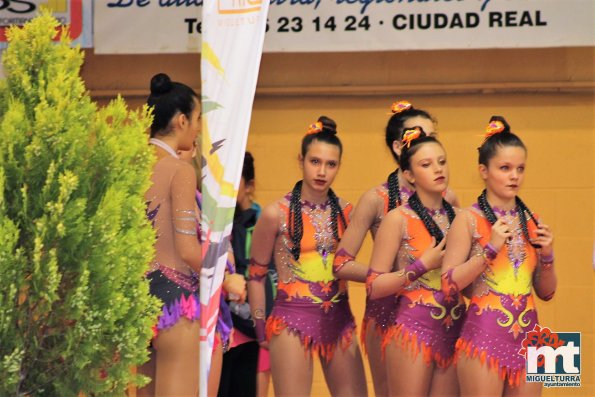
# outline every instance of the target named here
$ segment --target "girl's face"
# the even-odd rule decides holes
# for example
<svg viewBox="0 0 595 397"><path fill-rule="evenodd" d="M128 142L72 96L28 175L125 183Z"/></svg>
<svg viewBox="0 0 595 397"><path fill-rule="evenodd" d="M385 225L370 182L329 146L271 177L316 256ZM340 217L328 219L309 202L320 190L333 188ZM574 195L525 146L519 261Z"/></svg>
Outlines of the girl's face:
<svg viewBox="0 0 595 397"><path fill-rule="evenodd" d="M177 152L178 156L183 160L189 163L192 163L195 158L197 154L197 145L195 140L192 145L192 149L188 150L182 150L178 149Z"/></svg>
<svg viewBox="0 0 595 397"><path fill-rule="evenodd" d="M403 131L418 126L422 128L426 135L436 137L437 135L435 128L434 122L430 119L420 116L416 116L408 119L403 123ZM393 142L393 151L399 156L401 155L402 145L401 141L399 140Z"/></svg>
<svg viewBox="0 0 595 397"><path fill-rule="evenodd" d="M179 150L192 150L193 145L201 131L201 108L200 103L197 98L194 98L195 105L189 117L184 116L186 115L180 115L180 126L182 131L182 135L179 144Z"/></svg>
<svg viewBox="0 0 595 397"><path fill-rule="evenodd" d="M323 192L328 190L331 186L338 172L340 164L340 150L338 146L324 142L319 141L315 139L311 143L308 148L304 158L300 157L303 173L303 180L313 191Z"/></svg>
<svg viewBox="0 0 595 397"><path fill-rule="evenodd" d="M445 150L441 145L435 142L422 143L415 153L410 159L410 169L404 171L404 175L410 183L414 185L416 190L422 190L429 193L442 193L448 186L449 173Z"/></svg>
<svg viewBox="0 0 595 397"><path fill-rule="evenodd" d="M524 180L524 176L526 159L526 152L524 148L516 146L499 146L495 156L489 159L487 167L481 163L479 167L480 174L485 183L488 190L496 196L502 199L507 200L513 199L517 194Z"/></svg>

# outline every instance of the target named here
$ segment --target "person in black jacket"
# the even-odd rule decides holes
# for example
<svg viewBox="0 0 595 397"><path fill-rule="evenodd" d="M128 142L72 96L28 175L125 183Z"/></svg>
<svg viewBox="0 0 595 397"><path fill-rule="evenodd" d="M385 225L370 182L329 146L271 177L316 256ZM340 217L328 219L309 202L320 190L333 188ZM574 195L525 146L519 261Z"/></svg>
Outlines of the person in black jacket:
<svg viewBox="0 0 595 397"><path fill-rule="evenodd" d="M230 351L224 354L218 397L252 397L258 395L267 395L270 370L268 358L268 351L259 355L260 346L257 342L248 302L242 303L230 302L230 306L234 328ZM250 249L253 230L262 208L252 200L255 187L255 176L254 159L250 152L246 151L238 194L231 239L237 273L246 275L250 257ZM273 287L276 283L274 266L269 266L269 275L267 282L267 314L271 311L274 294ZM259 380L257 388L257 376Z"/></svg>

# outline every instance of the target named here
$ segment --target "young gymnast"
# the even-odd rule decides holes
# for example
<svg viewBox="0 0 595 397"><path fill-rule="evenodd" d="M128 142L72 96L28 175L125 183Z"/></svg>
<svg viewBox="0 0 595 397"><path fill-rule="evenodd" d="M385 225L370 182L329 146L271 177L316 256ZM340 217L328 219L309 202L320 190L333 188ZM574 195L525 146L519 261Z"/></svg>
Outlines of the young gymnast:
<svg viewBox="0 0 595 397"><path fill-rule="evenodd" d="M150 283L150 292L163 302L162 313L155 328L155 336L152 343L151 361L141 368L141 372L154 375L153 383L138 391L142 395L174 396L181 395L196 395L198 391L200 322L200 306L198 294L198 275L202 265L201 246L198 237L198 220L200 214L195 200L196 184L196 175L192 165L178 157L177 150L191 150L201 128L201 110L199 98L192 89L182 83L172 82L166 74L156 74L151 81L151 93L148 99L148 105L153 107L153 120L149 142L154 146L157 159L153 169L152 185L146 193L147 213L157 232L155 244L155 258L147 277Z"/></svg>
<svg viewBox="0 0 595 397"><path fill-rule="evenodd" d="M373 299L399 295L394 320L384 337L389 396L456 396L458 392L455 368L451 365L465 307L462 295L450 300L442 293L441 266L446 234L455 216L455 210L443 197L448 185L448 164L445 150L435 138L426 134L420 126L404 131L403 145L399 163L404 177L416 188L407 203L389 212L383 220L377 233L367 282L368 296Z"/></svg>
<svg viewBox="0 0 595 397"><path fill-rule="evenodd" d="M335 257L334 268L336 277L365 283L368 270L366 265L356 263L354 260L359 251L369 230L374 239L379 226L387 212L407 202L415 188L404 177L401 169L397 168L389 174L385 182L369 190L362 195L355 209L349 226L343 236ZM387 330L393 324L396 307L396 296L388 296L374 300L366 299L366 307L362 324L361 342L367 354L376 397L388 396L387 372L382 351L382 341ZM431 136L437 136L436 124L433 118L427 111L413 107L410 102L402 100L392 104L390 117L385 130L385 142L393 157L398 164L402 148L401 143L404 130L418 126ZM456 206L457 198L450 189L445 192L446 200Z"/></svg>
<svg viewBox="0 0 595 397"><path fill-rule="evenodd" d="M307 396L311 393L314 354L319 355L326 381L332 395L343 396L365 396L367 392L362 360L357 341L354 337L355 323L349 306L346 281L336 279L333 274L333 260L338 242L347 225L352 206L337 197L331 188L340 166L342 149L334 121L323 116L309 130L302 140L302 147L299 159L304 176L289 194L264 209L254 231L250 265L249 298L258 339L265 347L264 304L264 278L268 271L268 263L273 256L278 274L277 296L266 326L266 338L270 352L272 378L276 396Z"/></svg>
<svg viewBox="0 0 595 397"><path fill-rule="evenodd" d="M534 396L540 394L541 383L525 383L525 359L518 353L525 335L538 323L532 289L540 299L551 300L556 288L556 277L553 265L553 234L549 227L539 221L517 195L524 181L527 156L527 149L519 137L513 133L504 118L495 116L490 120L485 139L479 149L479 173L485 184L485 188L478 198L477 202L457 216L448 235L444 267L447 293L454 293L465 288L470 298L470 304L457 346L457 371L462 396Z"/></svg>

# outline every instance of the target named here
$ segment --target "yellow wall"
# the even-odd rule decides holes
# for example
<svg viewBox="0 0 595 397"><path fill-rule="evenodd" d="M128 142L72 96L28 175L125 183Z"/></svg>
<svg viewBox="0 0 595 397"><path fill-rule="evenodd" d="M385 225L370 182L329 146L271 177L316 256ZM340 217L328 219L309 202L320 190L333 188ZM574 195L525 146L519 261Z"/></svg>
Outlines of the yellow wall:
<svg viewBox="0 0 595 397"><path fill-rule="evenodd" d="M583 332L582 370L585 395L593 395L593 343L594 339L592 251L593 247L594 193L594 148L593 97L589 94L506 94L482 96L469 95L415 96L407 97L417 106L430 110L439 122L440 138L447 150L451 173L451 185L465 206L471 204L483 188L477 172L477 150L485 126L492 114L503 114L528 146L529 154L526 181L521 195L530 208L555 230L556 264L559 281L558 290L554 301L539 304L540 323L554 330ZM363 191L382 181L394 167L391 157L383 142L383 128L387 120L386 109L392 98L388 97L350 98L276 98L260 99L256 102L248 148L255 156L256 164L258 201L266 204L288 191L300 176L296 158L304 126L321 114L329 115L337 121L344 148L343 164L335 186L336 193L355 203ZM365 291L360 285L351 285L352 305L361 319ZM372 244L368 240L357 259L368 262ZM562 389L556 389L544 395L565 395Z"/></svg>
<svg viewBox="0 0 595 397"><path fill-rule="evenodd" d="M341 196L355 203L362 192L384 180L395 165L383 142L383 132L390 103L396 98L406 98L416 106L430 111L437 118L440 138L448 152L451 172L451 185L465 205L470 205L483 187L477 173L476 148L490 116L494 114L504 115L529 148L526 181L521 193L524 200L555 231L556 265L559 283L554 301L538 304L541 324L557 331L582 331L582 389L544 389L544 396L595 395L595 341L593 252L595 237L595 118L594 103L595 73L593 48L562 49L443 51L344 54L264 54L248 145L256 160L257 200L265 205L290 190L300 175L296 158L306 126L322 114L335 118L344 147L343 163L334 189ZM148 81L154 73L162 71L199 89L199 58L195 55L160 56L96 56L89 52L83 74L93 95L102 102L121 91L134 106L140 104L148 93ZM363 315L364 289L358 285L351 285L352 305L358 319ZM313 396L328 395L319 368L315 376ZM368 261L371 251L371 243L367 240L357 259Z"/></svg>

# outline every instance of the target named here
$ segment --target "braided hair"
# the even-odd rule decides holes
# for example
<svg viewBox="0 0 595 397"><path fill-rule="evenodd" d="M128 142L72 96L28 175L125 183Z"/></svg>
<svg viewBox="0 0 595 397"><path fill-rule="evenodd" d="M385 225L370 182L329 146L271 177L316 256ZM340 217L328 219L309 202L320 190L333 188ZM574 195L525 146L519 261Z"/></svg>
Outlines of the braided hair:
<svg viewBox="0 0 595 397"><path fill-rule="evenodd" d="M532 219L536 226L540 225L533 214L522 200L517 195L515 198L515 208L519 216L522 232L526 240L530 242L527 223L527 218ZM485 215L487 220L488 220L492 226L497 220L497 216L488 202L486 189L484 189L478 198L478 206ZM531 244L536 248L540 248L540 246L536 244Z"/></svg>
<svg viewBox="0 0 595 397"><path fill-rule="evenodd" d="M416 192L408 199L408 204L411 208L418 216L421 219L430 235L436 239L436 244L440 243L444 236L438 225L436 223L425 208ZM446 212L449 220L449 224L452 224L456 214L452 206L443 198L442 201L442 205Z"/></svg>
<svg viewBox="0 0 595 397"><path fill-rule="evenodd" d="M389 174L387 181L389 197L388 200L388 209L389 211L393 209L402 204L398 175L398 169Z"/></svg>
<svg viewBox="0 0 595 397"><path fill-rule="evenodd" d="M341 224L344 231L347 226L347 222L343 211L340 205L338 198L332 189L329 189L328 194L331 206L331 221L333 233L334 238L337 243L340 241L339 229L338 220L340 217Z"/></svg>
<svg viewBox="0 0 595 397"><path fill-rule="evenodd" d="M301 196L303 181L299 180L295 185L291 193L289 212L289 235L292 242L291 252L294 259L298 261L301 251L301 240L303 236L303 228ZM318 141L338 146L341 155L342 153L342 144L339 138L337 137L336 124L333 120L325 116L318 117L318 123L322 127L316 132L310 132L304 136L302 140L301 153L303 158L305 158L308 148L313 141ZM329 188L328 197L331 208L331 222L334 239L338 243L340 240L339 219L344 231L347 226L347 222L338 198L332 189Z"/></svg>
<svg viewBox="0 0 595 397"><path fill-rule="evenodd" d="M292 241L291 254L296 261L299 258L301 249L300 244L303 233L303 222L301 212L301 190L303 181L299 180L295 185L291 193L290 202L288 226L289 230L289 235Z"/></svg>
<svg viewBox="0 0 595 397"><path fill-rule="evenodd" d="M501 116L491 116L489 128L495 123L499 123L499 129L491 132L489 130L487 136L482 144L478 149L479 153L479 163L487 167L490 159L495 156L499 147L510 146L520 147L527 151L526 147L520 138L512 132L509 123ZM530 241L527 224L527 218L532 219L537 227L539 224L533 214L522 200L517 195L515 198L515 208L519 216L523 234L527 241ZM484 189L478 199L478 204L480 208L485 215L487 220L493 225L498 220L492 208L487 201L487 191ZM535 248L540 248L537 244L532 244Z"/></svg>
<svg viewBox="0 0 595 397"><path fill-rule="evenodd" d="M303 236L303 226L301 196L301 192L303 181L299 180L295 185L291 193L289 212L289 235L292 242L291 253L296 262L299 258L301 253L301 240ZM334 238L337 243L340 241L339 226L339 219L344 231L347 226L347 222L343 211L340 205L338 198L332 189L329 189L328 194L331 210L331 224Z"/></svg>

